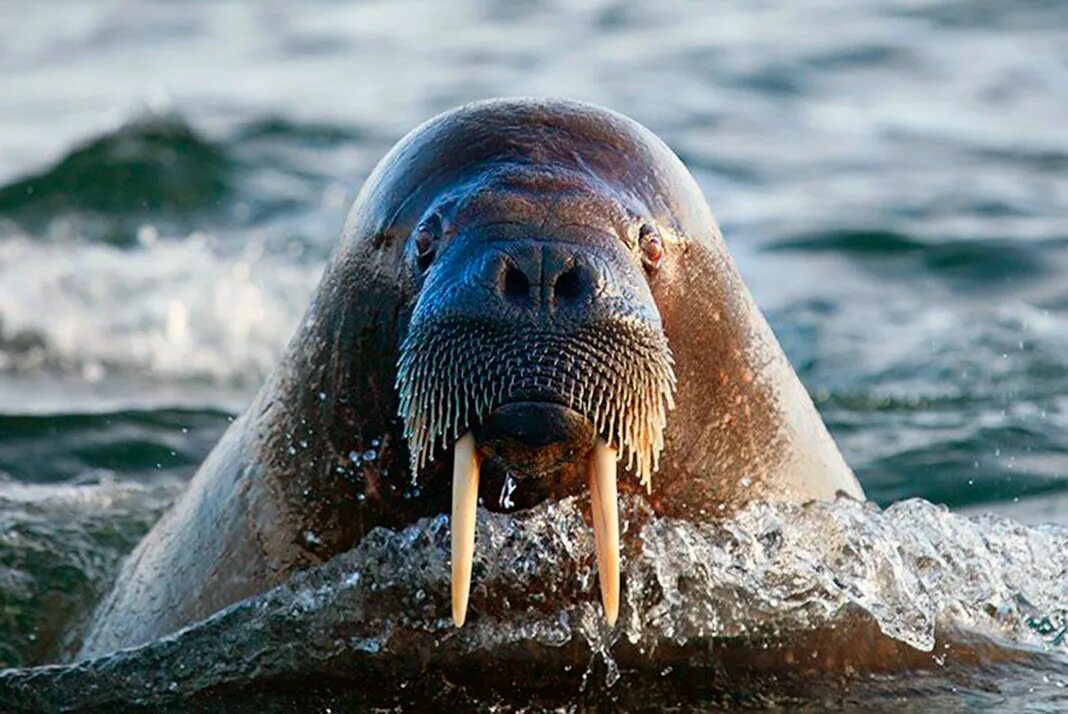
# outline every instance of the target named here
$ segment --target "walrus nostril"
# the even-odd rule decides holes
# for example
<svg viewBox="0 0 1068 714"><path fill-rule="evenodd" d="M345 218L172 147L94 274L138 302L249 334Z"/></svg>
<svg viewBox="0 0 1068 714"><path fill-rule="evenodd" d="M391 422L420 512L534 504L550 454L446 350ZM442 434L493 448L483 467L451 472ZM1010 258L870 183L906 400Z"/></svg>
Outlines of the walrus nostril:
<svg viewBox="0 0 1068 714"><path fill-rule="evenodd" d="M528 279L522 271L513 266L509 266L505 272L503 283L503 292L505 296L513 299L522 298L528 298L530 291L530 284Z"/></svg>
<svg viewBox="0 0 1068 714"><path fill-rule="evenodd" d="M574 300L580 297L582 293L582 278L580 270L575 266L559 276L554 286L554 295L557 299L570 300Z"/></svg>

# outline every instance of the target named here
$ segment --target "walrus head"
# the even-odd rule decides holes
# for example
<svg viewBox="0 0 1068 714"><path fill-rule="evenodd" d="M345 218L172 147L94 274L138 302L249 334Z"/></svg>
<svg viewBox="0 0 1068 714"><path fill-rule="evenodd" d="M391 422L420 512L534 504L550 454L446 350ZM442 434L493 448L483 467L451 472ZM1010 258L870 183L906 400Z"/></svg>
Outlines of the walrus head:
<svg viewBox="0 0 1068 714"><path fill-rule="evenodd" d="M400 141L379 163L361 190L304 325L291 344L271 406L278 414L262 451L290 497L294 534L313 524L333 540L302 547L323 558L352 544L373 525L397 524L452 508L454 619L462 623L467 602L477 504L509 512L548 499L589 492L604 605L610 621L616 617L619 587L616 489L644 492L656 512L692 518L723 516L753 499L803 500L859 489L734 267L703 194L685 166L663 142L635 121L601 108L570 101L499 100L469 105L433 118ZM294 436L308 432L325 448L293 450Z"/></svg>
<svg viewBox="0 0 1068 714"><path fill-rule="evenodd" d="M620 600L618 490L641 494L656 515L698 520L727 517L753 500L802 501L864 495L741 280L702 192L680 159L648 129L614 112L577 102L515 99L476 103L439 115L409 133L379 162L360 191L316 293L277 370L204 462L179 504L160 521L131 558L85 651L142 643L283 581L289 574L349 550L376 527L402 528L417 519L452 511L452 616L458 625L465 620L473 564L476 506L509 512L549 499L588 492L602 599L608 621L616 620ZM383 561L384 575L373 587L388 587L396 565ZM499 595L479 587L476 603ZM552 608L557 604L541 598L533 607Z"/></svg>

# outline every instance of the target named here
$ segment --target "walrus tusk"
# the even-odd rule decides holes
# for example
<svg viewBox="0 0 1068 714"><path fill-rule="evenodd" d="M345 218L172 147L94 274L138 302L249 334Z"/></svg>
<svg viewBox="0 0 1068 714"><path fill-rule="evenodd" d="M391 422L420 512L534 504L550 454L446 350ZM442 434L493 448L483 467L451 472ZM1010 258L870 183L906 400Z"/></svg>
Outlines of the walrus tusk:
<svg viewBox="0 0 1068 714"><path fill-rule="evenodd" d="M451 525L451 544L452 566L451 574L452 614L456 626L461 627L465 621L469 596L474 548L480 463L473 434L469 431L457 441L455 447Z"/></svg>
<svg viewBox="0 0 1068 714"><path fill-rule="evenodd" d="M605 619L613 627L618 618L620 583L619 528L617 499L616 472L617 452L599 438L588 460L588 472L599 579ZM468 432L456 442L454 451L453 490L451 526L452 578L452 614L455 625L460 628L465 622L469 597L474 548L480 462L473 435Z"/></svg>
<svg viewBox="0 0 1068 714"><path fill-rule="evenodd" d="M610 626L614 626L618 617L620 584L619 528L616 479L616 467L617 453L602 439L598 439L588 463L588 472L599 579L605 618Z"/></svg>

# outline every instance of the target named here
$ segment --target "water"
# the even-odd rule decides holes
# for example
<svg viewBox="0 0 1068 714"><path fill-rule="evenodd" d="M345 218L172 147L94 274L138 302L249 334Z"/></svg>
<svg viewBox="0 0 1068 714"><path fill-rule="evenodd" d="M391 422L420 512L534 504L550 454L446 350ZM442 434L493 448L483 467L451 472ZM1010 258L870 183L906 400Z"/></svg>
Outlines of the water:
<svg viewBox="0 0 1068 714"><path fill-rule="evenodd" d="M209 706L256 709L265 705L396 706L430 697L443 706L520 702L528 706L554 706L583 701L650 709L684 698L688 706L845 701L894 704L921 694L967 705L1006 705L1025 693L1030 703L1056 710L1068 701L1068 527L1030 528L992 514L971 520L915 498L882 510L851 501L803 506L752 506L730 524L698 524L652 517L641 500L625 497L624 576L626 595L616 631L605 627L597 599L592 534L573 499L543 505L514 517L480 513L471 621L456 631L449 615L448 518L425 519L399 532L376 529L356 548L260 597L235 605L207 621L155 643L72 667L17 671L0 678L0 693L17 706L50 710L74 706Z"/></svg>
<svg viewBox="0 0 1068 714"><path fill-rule="evenodd" d="M745 278L879 512L849 505L749 512L737 526L697 526L648 520L627 538L624 622L615 643L597 629L587 544L567 503L530 515L526 527L490 520L512 560L484 561L480 577L509 594L509 619L493 611L456 636L430 615L445 594L441 523L432 520L376 539L317 573L147 650L74 669L25 670L0 678L0 691L27 706L57 704L92 685L125 703L351 704L351 687L387 673L410 687L375 694L388 706L413 700L421 692L468 704L477 693L463 674L526 649L556 690L545 704L695 702L886 702L898 706L1007 707L1023 698L1038 708L1065 708L1066 545L1068 517L1068 134L1068 10L1056 0L945 2L866 0L858 2L659 3L641 9L615 2L301 4L301 8L253 5L93 3L0 8L0 522L0 666L25 667L58 661L76 645L86 613L131 549L267 375L305 307L358 185L391 143L419 121L462 102L497 95L564 95L612 106L646 124L676 149L704 187ZM746 643L744 627L784 634L834 624L929 651L941 616L947 643L968 640L951 623L968 624L998 644L969 668L963 655L905 678L875 673L806 687L777 676L783 662L735 670L708 655L708 643ZM483 704L506 703L530 670L517 664ZM521 580L557 605L536 610L504 567L520 559ZM356 585L373 577L388 579L407 607ZM425 682L405 669L445 652ZM760 538L774 530L783 538L779 557ZM294 633L317 633L317 650ZM847 543L858 560L838 560Z"/></svg>

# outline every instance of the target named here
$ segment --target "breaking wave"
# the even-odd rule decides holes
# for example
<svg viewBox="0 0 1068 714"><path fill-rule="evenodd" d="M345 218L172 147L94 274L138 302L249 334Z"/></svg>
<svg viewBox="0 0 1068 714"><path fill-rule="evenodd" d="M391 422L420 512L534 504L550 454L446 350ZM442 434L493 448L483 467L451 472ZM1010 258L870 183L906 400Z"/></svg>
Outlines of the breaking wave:
<svg viewBox="0 0 1068 714"><path fill-rule="evenodd" d="M307 305L322 269L320 264L309 265L266 252L254 239L232 254L214 247L210 236L195 233L183 239L161 241L149 230L142 249L131 251L104 244L58 244L11 238L0 243L0 372L25 375L44 370L54 374L77 374L90 383L115 374L139 374L155 380L198 380L221 384L258 385L269 372Z"/></svg>

